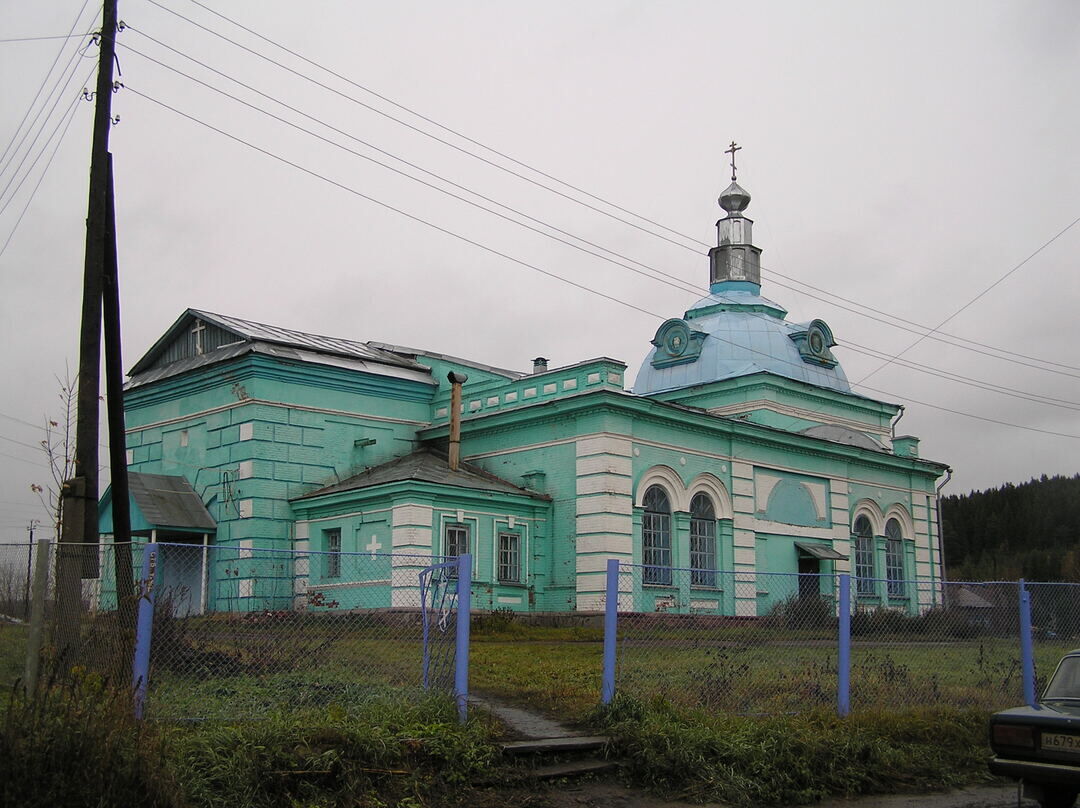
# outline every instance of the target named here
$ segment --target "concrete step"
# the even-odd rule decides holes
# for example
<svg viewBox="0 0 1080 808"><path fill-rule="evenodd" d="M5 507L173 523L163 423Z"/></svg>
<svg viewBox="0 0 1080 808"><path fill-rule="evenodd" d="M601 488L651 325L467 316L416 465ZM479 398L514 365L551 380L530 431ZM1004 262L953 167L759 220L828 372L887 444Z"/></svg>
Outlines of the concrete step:
<svg viewBox="0 0 1080 808"><path fill-rule="evenodd" d="M606 736L575 736L573 737L560 737L533 739L503 743L502 747L504 754L513 755L544 754L556 754L596 750L606 745L610 739Z"/></svg>
<svg viewBox="0 0 1080 808"><path fill-rule="evenodd" d="M616 768L620 765L617 761L604 760L596 758L588 758L579 760L557 763L533 768L529 774L529 778L537 780L550 780L577 777L607 771Z"/></svg>

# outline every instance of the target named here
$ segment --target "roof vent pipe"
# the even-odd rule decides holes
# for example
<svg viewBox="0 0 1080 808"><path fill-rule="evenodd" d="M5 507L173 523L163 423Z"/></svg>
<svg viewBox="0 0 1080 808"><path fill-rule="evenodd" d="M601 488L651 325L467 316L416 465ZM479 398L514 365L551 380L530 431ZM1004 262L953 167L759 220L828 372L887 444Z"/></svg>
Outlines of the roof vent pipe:
<svg viewBox="0 0 1080 808"><path fill-rule="evenodd" d="M448 465L451 471L457 471L460 464L460 441L462 398L462 385L469 378L464 374L452 371L447 374L447 378L451 385L450 422L448 457Z"/></svg>
<svg viewBox="0 0 1080 808"><path fill-rule="evenodd" d="M548 362L547 358L542 357L538 357L533 360L533 374L547 372L548 368Z"/></svg>

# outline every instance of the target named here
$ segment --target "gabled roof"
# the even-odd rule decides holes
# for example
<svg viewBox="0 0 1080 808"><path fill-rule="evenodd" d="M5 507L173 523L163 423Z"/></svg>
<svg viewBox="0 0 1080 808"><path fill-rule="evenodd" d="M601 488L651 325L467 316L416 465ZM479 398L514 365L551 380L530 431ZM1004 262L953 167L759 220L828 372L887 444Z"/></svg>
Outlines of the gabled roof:
<svg viewBox="0 0 1080 808"><path fill-rule="evenodd" d="M133 376L151 368L160 355L196 320L205 321L237 336L237 343L259 344L288 347L319 354L367 361L392 366L423 371L423 366L406 357L360 342L302 332L196 309L187 309L135 365L128 374ZM218 357L212 351L200 356L214 362Z"/></svg>
<svg viewBox="0 0 1080 808"><path fill-rule="evenodd" d="M293 501L370 487L382 484L411 481L424 482L482 491L521 495L548 501L550 497L518 486L475 466L462 462L456 472L450 469L445 455L426 448L367 470L336 484L296 497Z"/></svg>
<svg viewBox="0 0 1080 808"><path fill-rule="evenodd" d="M128 480L130 499L133 506L131 516L132 530L144 532L153 529L170 529L201 533L216 532L216 522L186 478L181 476L128 472ZM101 506L101 519L103 532L112 532L112 486L103 495Z"/></svg>

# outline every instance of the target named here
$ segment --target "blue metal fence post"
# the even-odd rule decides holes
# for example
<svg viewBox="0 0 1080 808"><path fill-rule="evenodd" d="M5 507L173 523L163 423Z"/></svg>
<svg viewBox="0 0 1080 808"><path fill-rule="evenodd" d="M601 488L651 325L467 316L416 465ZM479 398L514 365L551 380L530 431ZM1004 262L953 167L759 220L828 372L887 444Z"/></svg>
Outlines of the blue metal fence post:
<svg viewBox="0 0 1080 808"><path fill-rule="evenodd" d="M610 704L615 694L615 674L616 660L619 569L620 564L619 559L608 559L606 583L604 629L603 663L601 704Z"/></svg>
<svg viewBox="0 0 1080 808"><path fill-rule="evenodd" d="M469 661L471 602L471 573L472 555L467 553L458 557L458 589L454 687L460 722L465 723L467 716L467 708Z"/></svg>
<svg viewBox="0 0 1080 808"><path fill-rule="evenodd" d="M838 650L838 660L837 709L840 717L846 717L850 711L850 672L851 626L850 575L842 572L839 576Z"/></svg>
<svg viewBox="0 0 1080 808"><path fill-rule="evenodd" d="M1020 635L1022 663L1023 696L1025 703L1030 706L1035 706L1035 687L1030 594L1026 588L1025 581L1022 577L1019 581Z"/></svg>
<svg viewBox="0 0 1080 808"><path fill-rule="evenodd" d="M132 671L134 696L134 715L137 720L142 720L143 716L148 685L155 595L155 579L157 572L159 548L157 543L150 543L144 546Z"/></svg>

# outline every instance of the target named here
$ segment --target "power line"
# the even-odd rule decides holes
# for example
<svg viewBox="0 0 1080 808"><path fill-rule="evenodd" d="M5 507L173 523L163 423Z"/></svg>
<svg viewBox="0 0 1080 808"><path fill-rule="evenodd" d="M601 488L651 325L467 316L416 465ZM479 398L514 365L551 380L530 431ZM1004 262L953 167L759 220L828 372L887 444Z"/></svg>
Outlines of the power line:
<svg viewBox="0 0 1080 808"><path fill-rule="evenodd" d="M6 163L0 167L0 176L7 172L14 162L26 139L34 130L53 95L56 96L45 118L41 120L36 134L20 160L4 189L5 194L12 180L18 173L29 154L33 149L33 144L40 136L57 105L64 96L67 88L78 69L81 50L77 47L71 54L63 69L58 74L56 80L32 119L17 141L13 140L14 148L5 149Z"/></svg>
<svg viewBox="0 0 1080 808"><path fill-rule="evenodd" d="M45 165L12 228L0 249L0 257L2 257L12 240L36 195L71 125L75 118L78 98L67 113L67 121ZM0 209L1 214L4 209Z"/></svg>
<svg viewBox="0 0 1080 808"><path fill-rule="evenodd" d="M344 82L467 142L584 195L707 249L712 247L707 243L636 213L530 165L466 135L391 99L281 44L195 0L190 0L195 5L259 39ZM576 199L453 144L347 95L243 45L153 0L147 0L153 5L185 21L194 26L286 71L296 75L433 140L564 198L647 233L699 254L698 250L654 232ZM795 281L824 294L925 330L923 338L931 337L947 344L954 344L935 336L938 329L914 323L800 281ZM974 344L1004 354L1076 370L1080 368L1024 355L953 335L944 335L960 341ZM832 300L820 298L782 283L776 284L843 309ZM880 320L856 309L857 314L893 327L898 327L893 323ZM791 279L767 267L762 267L762 271ZM1003 361L1013 361L1005 357L978 351ZM1051 369L1018 363L1036 369L1054 373Z"/></svg>
<svg viewBox="0 0 1080 808"><path fill-rule="evenodd" d="M546 190L569 201L646 233L665 240L683 248L692 249L685 245L574 197L472 152L447 140L424 130L358 99L319 81L252 49L153 0L145 1L252 55L352 102L370 111L463 154ZM358 88L367 91L363 87L348 79L303 57L297 56L303 60Z"/></svg>
<svg viewBox="0 0 1080 808"><path fill-rule="evenodd" d="M38 451L42 451L43 447L40 445L37 446L27 443L2 435L0 435L0 440L2 440L18 445Z"/></svg>
<svg viewBox="0 0 1080 808"><path fill-rule="evenodd" d="M427 187L536 233L636 273L686 292L701 296L701 290L675 276L569 232L457 183L370 143L304 112L168 46L128 25L133 31L266 99L352 140L450 185L524 218L650 271L644 272L514 219L357 151L351 149L190 75L125 44L125 49L227 98L321 141Z"/></svg>
<svg viewBox="0 0 1080 808"><path fill-rule="evenodd" d="M34 37L28 37L6 38L0 39L0 44L11 43L17 43L38 41L61 40L65 40L73 38L81 38L83 34L68 34L66 35L38 36Z"/></svg>
<svg viewBox="0 0 1080 808"><path fill-rule="evenodd" d="M525 224L492 210L349 148L209 84L136 49L125 45L128 50L197 84L321 141L387 169L439 192L534 232L621 267L679 289L700 295L701 291L686 285L677 285L663 280ZM447 182L470 193L476 193L437 174L400 158L281 101L169 46L129 25L128 30L135 31L146 38L247 89L345 137L361 143L442 181ZM1050 406L1061 406L1077 403L1054 399L1027 391L1021 391L912 362L905 365L911 369L979 388ZM858 352L877 358L887 356L886 352L848 342ZM481 195L476 194L487 201L549 227L547 223ZM668 275L655 268L609 250L613 254L663 275ZM579 239L599 249L607 249L586 240ZM568 232L552 228L573 238L580 238ZM761 319L769 319L764 315L756 315ZM1076 409L1079 405L1064 408Z"/></svg>
<svg viewBox="0 0 1080 808"><path fill-rule="evenodd" d="M444 234L501 258L610 301L660 320L668 319L654 312L590 287L509 255L421 217L391 205L243 139L190 114L181 111L126 84L127 89L135 95L219 134L235 142L284 164L303 173ZM1080 435L1055 432L988 418L933 405L936 409L1021 429L1063 437L1080 439ZM710 337L754 353L759 353L773 359L771 355L710 334ZM878 391L890 396L896 395L885 391Z"/></svg>
<svg viewBox="0 0 1080 808"><path fill-rule="evenodd" d="M72 66L68 76L45 118L41 120L40 127L27 147L0 194L0 199L6 196L12 184L19 175L27 159L33 151L53 114L75 76L79 65L76 61ZM7 199L0 207L1 214L15 197L24 182L29 177L41 156L47 148L49 143L59 128L68 110L65 110L35 158ZM22 140L12 154L7 167L0 171L1 175L13 162L15 157L22 145ZM79 100L77 95L72 102L72 106Z"/></svg>
<svg viewBox="0 0 1080 808"><path fill-rule="evenodd" d="M1080 222L1079 216L1068 225L1041 245L1033 252L966 303L961 306L939 323L934 330L943 326L956 317L1020 269L1036 256ZM917 345L929 335L924 335L913 342L897 354L866 375L860 382L869 378Z"/></svg>
<svg viewBox="0 0 1080 808"><path fill-rule="evenodd" d="M48 81L48 79L64 51L64 46L61 46L36 92L34 97L12 135L12 139L0 154L0 164L4 160L11 146L29 115L31 110L35 107L43 89ZM85 0L70 28L66 39L72 36L90 0Z"/></svg>

